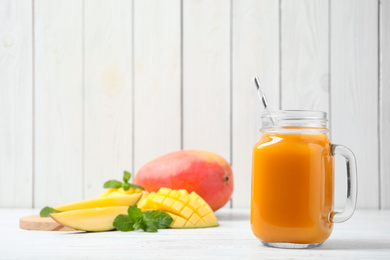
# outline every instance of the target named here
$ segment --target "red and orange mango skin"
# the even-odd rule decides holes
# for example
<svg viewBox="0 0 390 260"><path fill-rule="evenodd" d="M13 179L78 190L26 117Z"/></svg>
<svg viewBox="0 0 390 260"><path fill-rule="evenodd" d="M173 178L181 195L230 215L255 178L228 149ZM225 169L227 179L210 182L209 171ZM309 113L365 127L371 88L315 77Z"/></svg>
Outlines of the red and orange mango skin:
<svg viewBox="0 0 390 260"><path fill-rule="evenodd" d="M142 166L135 175L134 183L142 186L149 192L153 191L157 192L161 187L165 187L178 190L185 189L190 193L194 191L206 201L214 211L224 206L229 200L233 191L233 175L232 170L228 162L220 156L212 152L197 150L183 150L172 152L158 157Z"/></svg>

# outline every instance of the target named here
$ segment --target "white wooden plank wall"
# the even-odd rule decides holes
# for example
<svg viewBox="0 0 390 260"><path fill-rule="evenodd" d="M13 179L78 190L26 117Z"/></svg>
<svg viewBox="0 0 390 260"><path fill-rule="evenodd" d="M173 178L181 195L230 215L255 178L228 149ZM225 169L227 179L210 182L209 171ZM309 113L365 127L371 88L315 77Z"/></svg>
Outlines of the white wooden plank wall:
<svg viewBox="0 0 390 260"><path fill-rule="evenodd" d="M201 149L216 152L230 162L231 152L231 118L230 103L231 95L230 72L230 30L231 6L230 2L223 0L211 1L203 0L197 1L196 0L183 1L183 108L183 149Z"/></svg>
<svg viewBox="0 0 390 260"><path fill-rule="evenodd" d="M170 0L166 1L154 0L139 0L134 2L134 119L134 166L138 170L143 164L156 157L165 153L181 149L181 4L180 0Z"/></svg>
<svg viewBox="0 0 390 260"><path fill-rule="evenodd" d="M64 203L74 200L78 200L83 197L82 188L83 173L82 168L83 141L82 134L83 120L82 44L82 3L76 0L65 1L36 0L34 6L34 80L34 163L35 167L34 176L34 206L39 207L60 202Z"/></svg>
<svg viewBox="0 0 390 260"><path fill-rule="evenodd" d="M133 100L132 73L132 2L125 0L112 1L108 0L84 0L84 9L84 96L84 186L85 198L96 197L103 189L103 183L109 179L121 179L123 175L123 170L131 170L133 166L132 155L132 104Z"/></svg>
<svg viewBox="0 0 390 260"><path fill-rule="evenodd" d="M328 56L329 50L329 0L297 0L293 1L283 0L281 2L281 84L282 88L281 95L281 109L296 109L319 110L329 113L329 86L328 82L329 76Z"/></svg>
<svg viewBox="0 0 390 260"><path fill-rule="evenodd" d="M0 2L0 207L31 207L33 203L33 112L33 73L32 16L32 5L31 1L18 0L9 0Z"/></svg>
<svg viewBox="0 0 390 260"><path fill-rule="evenodd" d="M350 148L355 154L358 166L359 191L358 206L368 208L379 208L379 196L378 133L378 6L376 1L364 0L350 0L348 1L331 1L331 8L331 114L332 139L334 143L342 144ZM341 172L341 168L336 168L336 172ZM343 158L337 158L340 162Z"/></svg>
<svg viewBox="0 0 390 260"><path fill-rule="evenodd" d="M381 208L388 209L390 208L390 0L381 0L380 3L380 51L380 87L379 91L380 103L380 134L379 138L380 142L380 168L381 178L380 176L381 191L380 200L381 204Z"/></svg>
<svg viewBox="0 0 390 260"><path fill-rule="evenodd" d="M279 109L279 6L278 1L270 0L264 0L260 1L256 0L247 1L233 0L232 46L232 137L232 163L235 180L235 184L233 196L233 207L250 207L250 202L252 149L256 141L260 138L261 134L259 130L261 126L260 117L261 108L252 79L255 74L261 76L262 87L268 98L269 104L271 109Z"/></svg>
<svg viewBox="0 0 390 260"><path fill-rule="evenodd" d="M351 147L358 159L359 189L358 207L363 208L390 208L390 106L390 33L390 0L375 1L363 0L354 1L302 0L293 1L254 0L208 1L204 0L134 1L85 0L77 1L18 0L0 1L0 207L38 207L93 197L102 191L102 183L109 178L121 178L123 170L136 171L141 165L159 155L170 151L193 148L210 150L220 154L233 164L235 183L233 207L248 208L250 200L251 150L260 135L260 106L252 81L254 75L259 74L272 109L318 109L329 113L332 141ZM336 206L342 206L345 194L345 171L342 159L337 157L336 182Z"/></svg>

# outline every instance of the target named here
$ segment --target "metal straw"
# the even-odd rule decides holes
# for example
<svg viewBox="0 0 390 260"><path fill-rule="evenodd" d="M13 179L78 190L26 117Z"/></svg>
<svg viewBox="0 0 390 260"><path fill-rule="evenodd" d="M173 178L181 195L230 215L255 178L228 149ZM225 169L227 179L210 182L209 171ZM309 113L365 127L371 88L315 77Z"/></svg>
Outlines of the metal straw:
<svg viewBox="0 0 390 260"><path fill-rule="evenodd" d="M264 92L261 89L260 82L257 76L256 77L255 75L254 80L257 90L257 92L258 96L264 107L265 111L268 111L268 102ZM274 117L270 116L271 122L272 120L273 125L275 125Z"/></svg>

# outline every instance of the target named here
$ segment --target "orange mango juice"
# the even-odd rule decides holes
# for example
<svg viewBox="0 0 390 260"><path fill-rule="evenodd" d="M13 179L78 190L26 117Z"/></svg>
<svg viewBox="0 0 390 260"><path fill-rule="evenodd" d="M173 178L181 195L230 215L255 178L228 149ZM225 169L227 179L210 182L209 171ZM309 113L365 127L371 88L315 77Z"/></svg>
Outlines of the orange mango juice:
<svg viewBox="0 0 390 260"><path fill-rule="evenodd" d="M285 243L312 244L323 242L330 236L333 226L327 218L333 207L333 200L334 164L330 149L330 143L326 134L263 133L259 142L253 147L252 171L251 216L251 225L253 233L262 241L270 243Z"/></svg>

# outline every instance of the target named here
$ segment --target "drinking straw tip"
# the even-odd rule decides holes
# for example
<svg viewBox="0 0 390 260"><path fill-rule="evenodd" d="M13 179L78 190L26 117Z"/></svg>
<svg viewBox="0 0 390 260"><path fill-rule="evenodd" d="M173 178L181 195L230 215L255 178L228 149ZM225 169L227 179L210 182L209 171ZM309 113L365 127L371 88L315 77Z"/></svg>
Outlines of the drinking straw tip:
<svg viewBox="0 0 390 260"><path fill-rule="evenodd" d="M256 88L259 90L260 86L260 82L257 76L256 75L253 79L255 83Z"/></svg>

